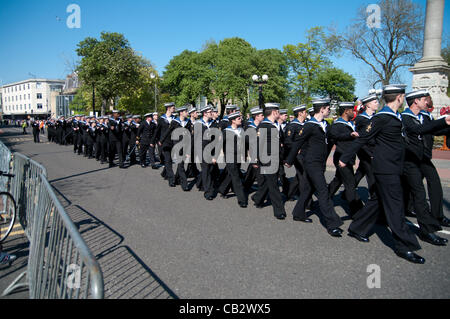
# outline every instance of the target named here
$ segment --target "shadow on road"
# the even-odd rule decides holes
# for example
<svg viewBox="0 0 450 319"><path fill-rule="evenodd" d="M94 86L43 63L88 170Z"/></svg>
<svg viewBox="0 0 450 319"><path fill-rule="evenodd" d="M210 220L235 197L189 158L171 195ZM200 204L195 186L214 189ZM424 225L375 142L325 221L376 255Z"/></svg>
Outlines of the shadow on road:
<svg viewBox="0 0 450 319"><path fill-rule="evenodd" d="M67 212L79 230L81 235L99 263L103 273L105 292L105 298L112 299L178 299L178 296L127 246L122 244L125 238L84 209L77 205L66 207Z"/></svg>

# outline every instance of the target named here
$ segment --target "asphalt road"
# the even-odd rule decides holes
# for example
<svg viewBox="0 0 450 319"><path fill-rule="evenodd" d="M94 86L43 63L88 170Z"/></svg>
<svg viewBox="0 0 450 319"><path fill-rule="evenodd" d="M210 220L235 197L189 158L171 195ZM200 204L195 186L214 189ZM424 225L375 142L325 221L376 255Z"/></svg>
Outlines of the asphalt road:
<svg viewBox="0 0 450 319"><path fill-rule="evenodd" d="M399 258L394 254L388 228L378 225L368 244L361 243L345 235L350 221L336 196L336 210L344 220L344 236L337 239L329 236L316 214L312 215L313 224L305 224L293 221L290 215L295 202L286 202L287 219L281 222L273 217L272 206L257 210L251 203L247 209L240 208L235 197L226 199L220 198L207 202L196 189L186 194L180 187L170 188L160 175L161 170L143 169L137 165L124 170L113 168L74 154L71 146L61 146L47 143L47 139L41 136L41 144L32 143L32 135L22 136L20 129L10 128L1 138L9 147L30 157L46 167L49 180L61 202L74 221L99 262L104 275L106 298L291 298L450 298L450 248L433 246L421 241L422 249L418 253L426 259L425 265L412 264ZM22 241L22 246L9 246L12 253L21 247L23 256L17 262L17 269L0 269L0 289L24 268L26 249ZM368 272L369 265L378 265L380 270L380 288L369 288L367 283L372 271ZM449 216L450 187L448 181L443 181L445 213ZM26 291L11 297L27 298ZM440 235L450 239L450 228ZM327 172L328 182L333 177L334 171ZM363 184L360 191L364 199L366 191ZM415 224L415 218L409 218Z"/></svg>

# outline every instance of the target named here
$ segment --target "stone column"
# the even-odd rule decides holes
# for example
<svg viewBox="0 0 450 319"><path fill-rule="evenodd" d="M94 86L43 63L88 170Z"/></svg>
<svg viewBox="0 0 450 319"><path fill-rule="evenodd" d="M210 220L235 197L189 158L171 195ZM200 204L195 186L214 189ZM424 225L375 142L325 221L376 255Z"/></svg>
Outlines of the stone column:
<svg viewBox="0 0 450 319"><path fill-rule="evenodd" d="M448 75L450 72L450 68L441 56L441 52L444 12L445 0L427 0L423 55L421 60L410 70L413 74L413 82L412 84L413 90L423 89L427 89L430 93L433 99L435 109L433 115L439 115L440 107L450 106L450 99L447 95L448 79Z"/></svg>

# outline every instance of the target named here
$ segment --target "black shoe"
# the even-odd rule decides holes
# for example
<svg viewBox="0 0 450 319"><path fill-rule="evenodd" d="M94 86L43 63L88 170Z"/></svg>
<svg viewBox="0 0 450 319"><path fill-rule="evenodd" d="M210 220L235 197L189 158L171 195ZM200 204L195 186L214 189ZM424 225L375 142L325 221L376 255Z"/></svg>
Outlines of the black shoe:
<svg viewBox="0 0 450 319"><path fill-rule="evenodd" d="M420 233L419 232L419 236L418 236L421 240L429 243L433 245L440 246L446 246L446 244L448 241L447 239L443 238L440 237L433 233L426 234Z"/></svg>
<svg viewBox="0 0 450 319"><path fill-rule="evenodd" d="M122 165L120 165L119 168L122 169L126 169L126 166Z"/></svg>
<svg viewBox="0 0 450 319"><path fill-rule="evenodd" d="M279 220L285 220L286 216L286 214L280 214L282 215L278 215L274 217L277 218Z"/></svg>
<svg viewBox="0 0 450 319"><path fill-rule="evenodd" d="M109 168L112 168L116 166L116 164L109 164Z"/></svg>
<svg viewBox="0 0 450 319"><path fill-rule="evenodd" d="M440 220L440 225L446 227L450 227L450 219L446 217L442 217L444 218Z"/></svg>
<svg viewBox="0 0 450 319"><path fill-rule="evenodd" d="M144 164L141 165L142 168L146 168L147 166Z"/></svg>
<svg viewBox="0 0 450 319"><path fill-rule="evenodd" d="M413 211L407 211L405 214L406 217L410 217L417 218L417 214Z"/></svg>
<svg viewBox="0 0 450 319"><path fill-rule="evenodd" d="M152 165L152 167L151 165L152 169L156 170L157 168L158 170L158 166L156 165Z"/></svg>
<svg viewBox="0 0 450 319"><path fill-rule="evenodd" d="M359 235L349 230L348 232L348 236L352 237L356 239L361 242L367 243L369 242L369 238Z"/></svg>
<svg viewBox="0 0 450 319"><path fill-rule="evenodd" d="M422 257L414 253L414 252L409 251L407 252L395 252L397 256L406 260L410 262L419 264L423 264L425 263L425 259Z"/></svg>
<svg viewBox="0 0 450 319"><path fill-rule="evenodd" d="M293 217L294 222L295 221L298 221L306 223L312 223L313 221L312 219L308 218Z"/></svg>
<svg viewBox="0 0 450 319"><path fill-rule="evenodd" d="M173 183L169 183L169 187L176 187L176 184L172 182Z"/></svg>
<svg viewBox="0 0 450 319"><path fill-rule="evenodd" d="M239 206L242 208L247 208L248 204L246 203L239 203Z"/></svg>
<svg viewBox="0 0 450 319"><path fill-rule="evenodd" d="M333 228L335 229L328 230L328 232L331 236L336 237L342 237L342 234L343 230L339 228Z"/></svg>

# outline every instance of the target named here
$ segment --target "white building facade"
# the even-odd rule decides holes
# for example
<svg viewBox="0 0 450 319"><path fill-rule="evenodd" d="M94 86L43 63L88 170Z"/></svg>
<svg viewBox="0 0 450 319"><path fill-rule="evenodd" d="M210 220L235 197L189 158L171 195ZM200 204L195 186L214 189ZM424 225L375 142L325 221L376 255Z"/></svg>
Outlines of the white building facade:
<svg viewBox="0 0 450 319"><path fill-rule="evenodd" d="M5 85L2 88L3 119L23 119L29 117L45 118L51 115L52 106L54 110L56 104L55 93L62 91L65 81L63 80L35 79L30 79Z"/></svg>

